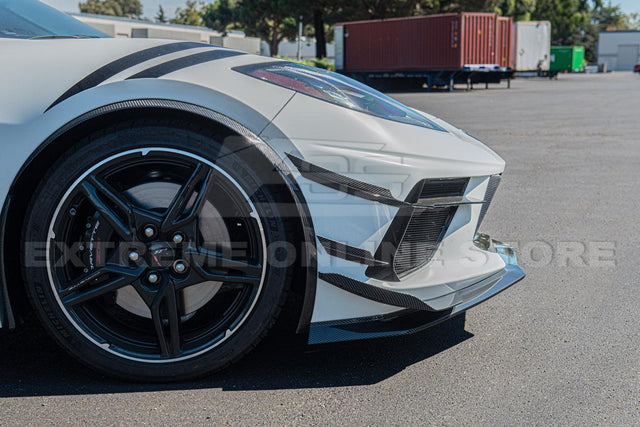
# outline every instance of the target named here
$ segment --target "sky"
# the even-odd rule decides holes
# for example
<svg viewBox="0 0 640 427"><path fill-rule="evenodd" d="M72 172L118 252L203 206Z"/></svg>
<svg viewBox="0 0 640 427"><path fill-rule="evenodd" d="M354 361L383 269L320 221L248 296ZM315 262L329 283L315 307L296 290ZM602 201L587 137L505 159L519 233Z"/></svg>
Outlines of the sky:
<svg viewBox="0 0 640 427"><path fill-rule="evenodd" d="M185 4L186 0L141 0L143 5L143 15L146 17L152 18L156 15L159 5L162 5L166 15L173 17L176 8ZM78 6L79 0L40 0L63 11L70 12L79 12ZM625 13L640 12L640 0L612 0L613 5L619 4ZM207 0L204 2L210 3L215 0Z"/></svg>
<svg viewBox="0 0 640 427"><path fill-rule="evenodd" d="M615 0L611 2L613 3L611 4L619 4L622 8L624 12L629 13L636 12L640 12L640 1L636 0L621 0L615 1Z"/></svg>
<svg viewBox="0 0 640 427"><path fill-rule="evenodd" d="M143 16L153 18L157 13L159 5L162 5L166 15L170 17L174 16L175 8L183 6L186 2L186 0L141 0L143 7ZM79 12L78 4L81 0L39 0L44 3L66 12ZM205 3L210 3L215 0L206 0Z"/></svg>

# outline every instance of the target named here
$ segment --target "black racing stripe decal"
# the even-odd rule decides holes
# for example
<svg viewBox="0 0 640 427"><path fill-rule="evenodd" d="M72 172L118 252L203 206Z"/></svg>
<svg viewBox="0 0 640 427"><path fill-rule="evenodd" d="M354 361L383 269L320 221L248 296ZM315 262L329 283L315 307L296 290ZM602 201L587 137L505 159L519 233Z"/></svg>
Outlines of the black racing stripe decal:
<svg viewBox="0 0 640 427"><path fill-rule="evenodd" d="M225 58L242 55L246 53L235 51L218 49L199 53L172 60L147 69L127 78L128 79L153 78L157 78L176 71L196 65Z"/></svg>
<svg viewBox="0 0 640 427"><path fill-rule="evenodd" d="M152 59L179 51L201 47L210 46L206 44L193 42L177 42L154 47L130 54L112 62L100 68L87 76L69 89L44 111L45 112L52 108L56 105L74 95L96 86L117 74L133 66Z"/></svg>

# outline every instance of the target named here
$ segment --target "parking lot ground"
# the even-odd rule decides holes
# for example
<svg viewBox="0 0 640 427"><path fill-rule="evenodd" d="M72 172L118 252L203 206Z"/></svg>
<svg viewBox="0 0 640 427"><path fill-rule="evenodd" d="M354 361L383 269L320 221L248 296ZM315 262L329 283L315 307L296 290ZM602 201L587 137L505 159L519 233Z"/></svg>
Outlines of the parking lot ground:
<svg viewBox="0 0 640 427"><path fill-rule="evenodd" d="M165 385L128 384L97 376L67 357L36 328L0 338L0 424L173 424L177 423L258 424L350 424L522 425L553 424L592 425L640 425L640 269L638 260L640 233L640 76L628 72L605 75L561 75L559 80L515 79L510 90L495 87L468 92L392 94L402 102L444 118L479 138L505 158L508 168L481 230L518 247L521 262L528 274L522 282L463 316L421 333L406 337L293 349L279 342L265 343L239 364L218 375L193 383Z"/></svg>

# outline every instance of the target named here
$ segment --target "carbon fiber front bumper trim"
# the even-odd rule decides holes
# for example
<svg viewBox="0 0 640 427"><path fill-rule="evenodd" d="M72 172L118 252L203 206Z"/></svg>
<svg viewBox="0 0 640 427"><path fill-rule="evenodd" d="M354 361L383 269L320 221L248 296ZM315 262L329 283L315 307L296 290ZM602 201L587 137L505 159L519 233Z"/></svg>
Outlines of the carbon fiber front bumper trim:
<svg viewBox="0 0 640 427"><path fill-rule="evenodd" d="M376 260L371 252L323 237L319 235L317 237L323 247L330 255L350 261L369 266L383 266L388 265L388 263L380 260Z"/></svg>
<svg viewBox="0 0 640 427"><path fill-rule="evenodd" d="M291 154L287 154L290 160L304 177L312 181L341 192L365 199L393 206L402 206L405 202L395 199L388 189L356 180L320 167Z"/></svg>
<svg viewBox="0 0 640 427"><path fill-rule="evenodd" d="M460 290L470 296L452 307L438 311L430 311L413 307L390 314L371 317L312 323L309 332L309 344L318 344L332 342L357 340L371 338L411 334L428 328L462 313L496 295L524 278L526 273L519 267L513 248L496 241L492 241L493 247L506 263L505 268L491 276L480 280L477 285L482 291L478 294L469 293L471 287L475 289L476 285ZM428 306L425 302L413 297L421 303Z"/></svg>
<svg viewBox="0 0 640 427"><path fill-rule="evenodd" d="M453 197L445 198L441 197L425 198L413 201L410 195L408 201L397 200L391 193L389 189L381 187L361 181L353 179L313 164L306 161L294 155L287 153L288 157L301 174L305 178L317 183L344 193L368 200L392 206L400 207L404 206L424 209L473 204L484 204L485 200L476 200L466 199L462 197Z"/></svg>
<svg viewBox="0 0 640 427"><path fill-rule="evenodd" d="M354 294L367 299L388 305L404 308L408 308L416 310L430 311L434 311L429 305L417 298L411 295L399 292L393 291L370 285L339 274L329 273L319 273L319 278L335 286Z"/></svg>

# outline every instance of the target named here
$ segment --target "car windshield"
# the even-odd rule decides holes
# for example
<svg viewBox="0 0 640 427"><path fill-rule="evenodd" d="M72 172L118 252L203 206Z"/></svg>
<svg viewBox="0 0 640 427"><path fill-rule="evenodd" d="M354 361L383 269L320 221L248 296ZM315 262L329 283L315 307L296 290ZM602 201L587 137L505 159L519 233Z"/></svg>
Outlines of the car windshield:
<svg viewBox="0 0 640 427"><path fill-rule="evenodd" d="M0 0L0 38L42 38L87 37L96 38L108 37L99 31L53 8L35 0Z"/></svg>

